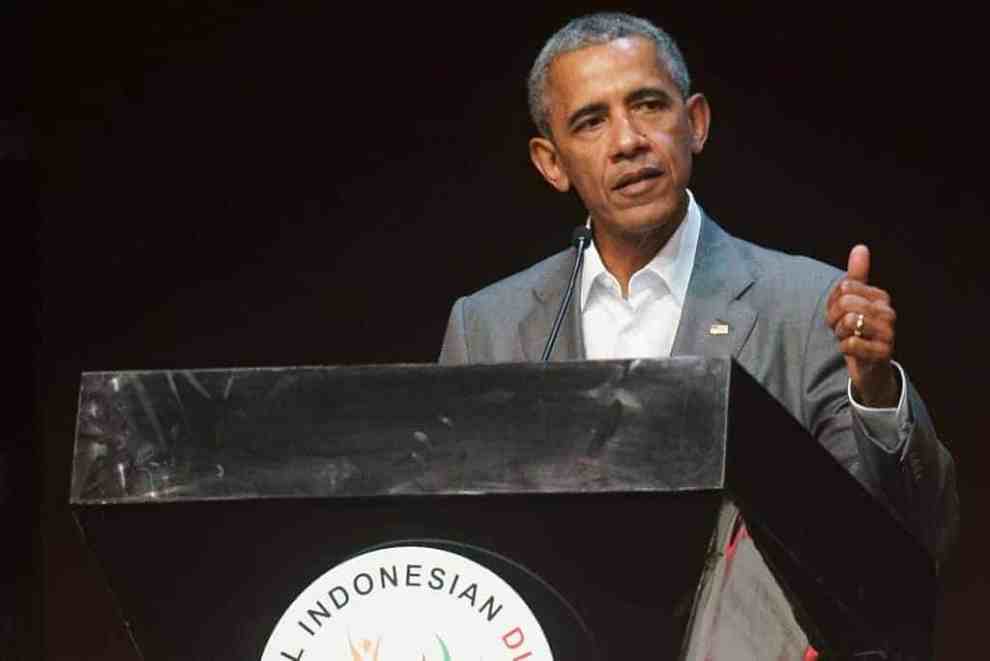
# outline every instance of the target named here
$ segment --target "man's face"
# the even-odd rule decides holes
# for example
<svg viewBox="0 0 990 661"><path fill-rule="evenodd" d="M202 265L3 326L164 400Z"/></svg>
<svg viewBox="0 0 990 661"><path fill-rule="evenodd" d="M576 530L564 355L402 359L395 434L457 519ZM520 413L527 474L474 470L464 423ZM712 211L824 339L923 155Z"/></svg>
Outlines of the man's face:
<svg viewBox="0 0 990 661"><path fill-rule="evenodd" d="M566 53L552 61L548 78L552 140L535 138L529 143L534 164L554 187L565 192L573 184L595 222L596 238L614 241L643 241L654 234L670 232L684 216L693 155L701 151L708 133L709 115L706 99L699 94L684 100L668 72L658 62L654 43L639 37L628 37Z"/></svg>

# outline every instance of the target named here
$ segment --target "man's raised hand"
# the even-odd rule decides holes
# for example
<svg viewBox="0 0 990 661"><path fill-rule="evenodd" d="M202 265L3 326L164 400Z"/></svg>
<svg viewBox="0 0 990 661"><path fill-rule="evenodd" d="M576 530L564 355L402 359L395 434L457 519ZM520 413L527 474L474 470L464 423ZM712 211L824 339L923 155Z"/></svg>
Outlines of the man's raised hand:
<svg viewBox="0 0 990 661"><path fill-rule="evenodd" d="M856 245L850 252L846 277L837 282L827 300L826 320L839 341L839 349L844 356L853 387L853 392L858 402L869 407L888 408L897 406L900 386L891 359L894 351L896 313L892 307L890 296L885 290L869 285L870 253L866 245Z"/></svg>

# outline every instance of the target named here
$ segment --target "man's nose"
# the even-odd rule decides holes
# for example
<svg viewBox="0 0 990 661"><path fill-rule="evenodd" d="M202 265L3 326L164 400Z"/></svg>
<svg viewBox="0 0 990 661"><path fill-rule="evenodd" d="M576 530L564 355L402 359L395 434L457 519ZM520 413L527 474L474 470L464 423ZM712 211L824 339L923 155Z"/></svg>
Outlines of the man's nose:
<svg viewBox="0 0 990 661"><path fill-rule="evenodd" d="M638 154L645 148L647 143L645 136L632 118L624 114L618 117L612 124L613 132L612 141L613 145L612 154L615 159L629 158Z"/></svg>

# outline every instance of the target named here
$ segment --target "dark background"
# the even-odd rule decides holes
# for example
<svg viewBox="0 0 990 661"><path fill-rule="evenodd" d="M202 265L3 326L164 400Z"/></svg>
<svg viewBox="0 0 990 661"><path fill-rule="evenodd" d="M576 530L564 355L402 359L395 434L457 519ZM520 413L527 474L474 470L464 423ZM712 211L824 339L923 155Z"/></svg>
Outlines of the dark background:
<svg viewBox="0 0 990 661"><path fill-rule="evenodd" d="M96 565L81 543L66 505L79 373L84 370L416 362L435 359L452 300L559 250L583 216L576 199L552 192L528 162L524 78L543 41L568 18L603 5L462 5L446 9L292 3L246 8L229 3L147 1L95 8L86 2L3 9L0 23L0 218L5 219L7 302L5 317L15 392L5 409L22 412L1 445L0 494L16 575L3 575L3 658L126 659L126 638ZM703 207L736 236L842 265L852 244L865 241L874 249L873 281L891 291L899 317L897 355L925 396L941 435L957 457L964 533L946 577L938 629L940 659L972 658L984 645L983 507L989 500L978 471L986 458L977 374L988 373L980 340L988 301L983 226L987 218L984 163L988 146L983 23L951 2L926 11L818 4L786 10L746 10L693 2L688 9L629 2L621 7L651 18L678 37L698 89L707 93L715 113L711 137L691 186Z"/></svg>

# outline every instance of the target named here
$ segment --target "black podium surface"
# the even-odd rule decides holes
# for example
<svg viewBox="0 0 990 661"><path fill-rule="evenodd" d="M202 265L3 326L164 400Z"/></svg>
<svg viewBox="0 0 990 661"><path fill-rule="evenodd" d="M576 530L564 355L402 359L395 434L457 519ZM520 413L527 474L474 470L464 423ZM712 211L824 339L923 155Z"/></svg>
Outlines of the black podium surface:
<svg viewBox="0 0 990 661"><path fill-rule="evenodd" d="M104 568L136 647L135 659L288 659L347 658L397 658L613 659L638 654L660 659L693 658L708 634L732 510L740 509L756 547L810 643L835 658L878 649L892 659L930 658L935 586L933 564L919 544L738 366L725 359L675 358L656 360L444 367L429 365L87 373L82 376L71 498L83 534ZM430 633L439 642L430 650L389 648L404 626L429 615L425 606L380 610L372 631L346 619L400 586L415 598L443 598L492 633L487 657L455 648L456 633ZM538 621L550 653L541 652L534 633L524 645L512 605L485 594L485 581L467 582L434 562L437 557L465 558L481 577L491 572L505 582ZM397 561L343 575L362 558L413 558ZM320 599L299 596L327 573ZM296 643L276 642L278 627L292 628Z"/></svg>

